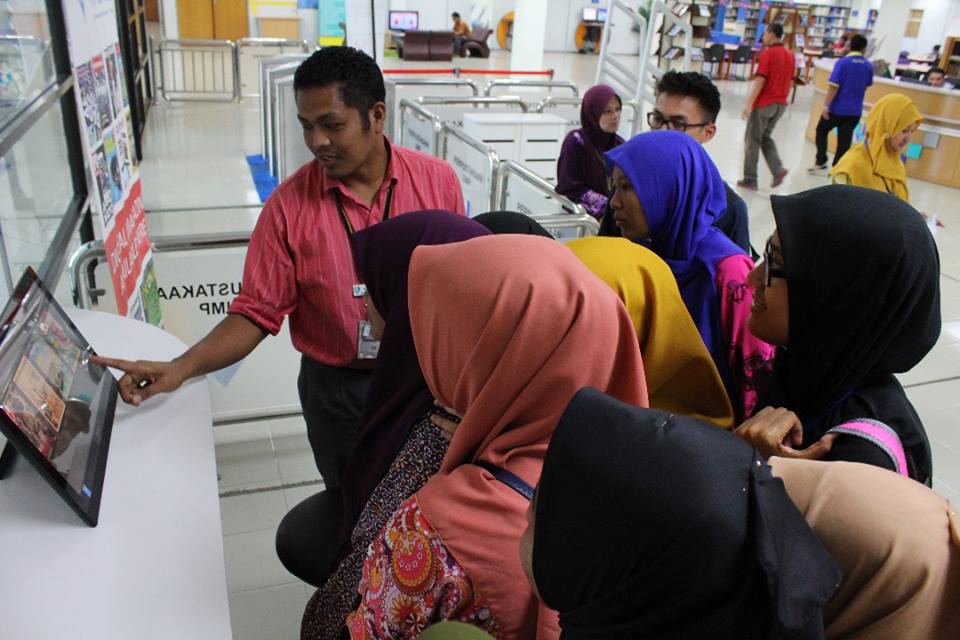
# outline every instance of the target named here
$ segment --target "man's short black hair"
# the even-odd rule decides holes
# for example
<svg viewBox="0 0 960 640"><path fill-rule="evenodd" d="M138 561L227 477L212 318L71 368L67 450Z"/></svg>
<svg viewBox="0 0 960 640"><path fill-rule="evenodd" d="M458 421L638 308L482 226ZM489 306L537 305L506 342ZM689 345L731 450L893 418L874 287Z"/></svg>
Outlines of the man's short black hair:
<svg viewBox="0 0 960 640"><path fill-rule="evenodd" d="M770 23L767 28L777 39L782 39L784 33L783 26L778 23Z"/></svg>
<svg viewBox="0 0 960 640"><path fill-rule="evenodd" d="M945 70L939 67L934 67L929 70L927 74L928 76L937 73L946 76Z"/></svg>
<svg viewBox="0 0 960 640"><path fill-rule="evenodd" d="M710 123L715 122L721 109L721 99L719 91L712 81L706 75L696 72L682 72L673 70L665 73L658 82L656 88L657 95L664 94L693 97L700 104Z"/></svg>
<svg viewBox="0 0 960 640"><path fill-rule="evenodd" d="M370 127L369 112L375 104L386 100L385 87L382 72L372 57L357 49L345 46L331 46L316 51L299 66L294 75L294 91L323 87L335 82L339 86L341 99L347 107L358 109L365 132Z"/></svg>
<svg viewBox="0 0 960 640"><path fill-rule="evenodd" d="M459 19L461 17L459 13L457 12L453 12L452 15L453 18L457 18Z"/></svg>
<svg viewBox="0 0 960 640"><path fill-rule="evenodd" d="M860 34L854 34L850 40L850 51L864 52L868 44L868 41L866 37Z"/></svg>

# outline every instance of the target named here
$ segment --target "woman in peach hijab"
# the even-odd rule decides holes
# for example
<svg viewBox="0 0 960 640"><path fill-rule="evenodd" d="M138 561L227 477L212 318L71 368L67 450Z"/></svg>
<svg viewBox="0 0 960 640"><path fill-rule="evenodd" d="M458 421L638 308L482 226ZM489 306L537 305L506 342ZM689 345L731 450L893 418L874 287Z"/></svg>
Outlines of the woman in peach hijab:
<svg viewBox="0 0 960 640"><path fill-rule="evenodd" d="M771 457L769 461L774 476L781 478L789 495L841 569L843 581L824 609L825 637L858 640L936 640L960 637L960 522L949 502L919 483L885 469L865 464L838 461L828 462Z"/></svg>
<svg viewBox="0 0 960 640"><path fill-rule="evenodd" d="M568 401L583 386L593 386L627 403L646 407L647 395L637 338L629 316L618 297L563 245L542 237L508 235L479 238L441 247L419 247L413 254L409 274L411 327L424 377L437 402L461 417L439 474L399 508L369 551L360 587L361 604L347 621L352 638L414 638L429 625L444 619L467 622L499 638L558 638L556 615L541 605L531 591L519 562L519 543L533 486L538 481L548 443Z"/></svg>

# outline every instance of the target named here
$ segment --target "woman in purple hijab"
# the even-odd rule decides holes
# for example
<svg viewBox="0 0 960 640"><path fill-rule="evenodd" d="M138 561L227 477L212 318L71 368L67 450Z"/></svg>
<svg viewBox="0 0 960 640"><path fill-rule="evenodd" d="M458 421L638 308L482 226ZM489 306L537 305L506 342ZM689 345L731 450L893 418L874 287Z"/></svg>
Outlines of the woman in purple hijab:
<svg viewBox="0 0 960 640"><path fill-rule="evenodd" d="M612 88L606 85L595 85L584 94L581 109L581 128L572 131L566 136L558 159L556 191L585 207L589 213L598 219L602 217L612 188L603 154L625 141L616 133L619 127L622 104L621 100Z"/></svg>
<svg viewBox="0 0 960 640"><path fill-rule="evenodd" d="M318 556L326 552L316 547L326 544L339 549L328 578L309 576L311 584L321 585L308 604L302 622L303 637L338 639L348 614L356 608L364 559L369 545L396 509L438 471L449 442L429 417L436 409L421 371L411 331L408 306L407 283L409 261L417 246L453 243L491 234L483 225L446 211L419 211L394 218L353 234L351 241L358 276L367 287L366 301L376 337L381 341L356 442L347 463L342 484L342 516L339 540L316 540L313 545Z"/></svg>
<svg viewBox="0 0 960 640"><path fill-rule="evenodd" d="M759 391L771 369L775 348L750 334L747 327L753 297L746 278L755 265L744 251L712 225L726 208L725 187L719 172L702 145L685 133L660 130L640 134L605 155L610 163L615 189L610 201L614 219L623 236L650 248L669 265L676 278L681 295L725 384L738 422L752 415Z"/></svg>

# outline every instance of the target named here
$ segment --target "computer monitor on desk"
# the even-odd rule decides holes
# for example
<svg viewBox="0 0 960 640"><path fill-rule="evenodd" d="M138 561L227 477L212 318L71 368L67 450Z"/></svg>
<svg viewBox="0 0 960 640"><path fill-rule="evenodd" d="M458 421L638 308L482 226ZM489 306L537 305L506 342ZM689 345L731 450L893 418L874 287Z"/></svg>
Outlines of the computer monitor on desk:
<svg viewBox="0 0 960 640"><path fill-rule="evenodd" d="M3 312L0 330L0 431L74 511L91 527L97 524L107 456L117 394L114 380L104 367L88 362L93 350L33 270L28 267Z"/></svg>
<svg viewBox="0 0 960 640"><path fill-rule="evenodd" d="M414 31L419 29L419 12L415 11L396 11L390 10L388 16L388 25L390 30L397 31Z"/></svg>

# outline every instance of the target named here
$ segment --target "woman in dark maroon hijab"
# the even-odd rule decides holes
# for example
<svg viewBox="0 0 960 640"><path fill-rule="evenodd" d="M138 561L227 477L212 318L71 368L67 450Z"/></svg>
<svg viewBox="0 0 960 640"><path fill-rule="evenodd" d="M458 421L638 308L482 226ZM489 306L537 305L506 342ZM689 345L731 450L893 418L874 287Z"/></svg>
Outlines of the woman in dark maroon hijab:
<svg viewBox="0 0 960 640"><path fill-rule="evenodd" d="M603 154L625 141L616 133L619 127L622 104L620 97L608 85L597 85L588 90L584 95L581 108L581 127L570 132L565 138L558 161L556 191L585 207L590 214L598 218L602 217L612 187Z"/></svg>

